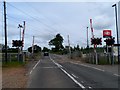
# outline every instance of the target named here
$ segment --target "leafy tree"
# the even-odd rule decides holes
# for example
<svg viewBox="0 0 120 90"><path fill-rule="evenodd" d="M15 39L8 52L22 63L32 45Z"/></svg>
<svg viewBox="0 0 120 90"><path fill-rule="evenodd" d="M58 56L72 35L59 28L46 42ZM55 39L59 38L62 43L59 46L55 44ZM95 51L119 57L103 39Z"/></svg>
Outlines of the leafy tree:
<svg viewBox="0 0 120 90"><path fill-rule="evenodd" d="M44 46L42 51L44 52L48 52L50 50L46 47L45 48Z"/></svg>
<svg viewBox="0 0 120 90"><path fill-rule="evenodd" d="M37 53L41 51L41 47L40 47L36 45L34 45L34 53ZM32 51L32 47L29 47L28 50L31 54Z"/></svg>
<svg viewBox="0 0 120 90"><path fill-rule="evenodd" d="M76 49L79 51L80 49L78 44Z"/></svg>
<svg viewBox="0 0 120 90"><path fill-rule="evenodd" d="M54 51L60 51L64 49L63 45L62 44L64 39L63 38L60 34L58 34L54 37L56 38L53 38L53 39L49 41L49 45L54 46L55 46Z"/></svg>
<svg viewBox="0 0 120 90"><path fill-rule="evenodd" d="M79 45L78 44L76 48L74 45L73 51L77 51L75 50L80 51Z"/></svg>

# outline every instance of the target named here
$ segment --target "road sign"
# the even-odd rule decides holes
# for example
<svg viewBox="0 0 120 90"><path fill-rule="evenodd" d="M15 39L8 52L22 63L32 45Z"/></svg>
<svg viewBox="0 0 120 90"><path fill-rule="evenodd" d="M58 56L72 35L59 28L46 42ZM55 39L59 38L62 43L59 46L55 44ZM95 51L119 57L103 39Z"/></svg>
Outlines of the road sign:
<svg viewBox="0 0 120 90"><path fill-rule="evenodd" d="M103 30L103 37L106 38L111 37L111 33L112 35L111 30Z"/></svg>

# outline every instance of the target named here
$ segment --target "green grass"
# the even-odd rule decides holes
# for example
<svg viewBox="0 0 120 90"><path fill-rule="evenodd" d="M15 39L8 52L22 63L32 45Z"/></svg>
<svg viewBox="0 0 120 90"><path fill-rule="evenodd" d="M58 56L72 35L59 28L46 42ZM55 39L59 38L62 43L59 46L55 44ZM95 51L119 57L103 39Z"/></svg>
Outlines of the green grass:
<svg viewBox="0 0 120 90"><path fill-rule="evenodd" d="M2 67L20 67L25 65L26 63L27 62L21 63L23 62L12 61L14 62L6 62L8 63L4 62L2 63Z"/></svg>

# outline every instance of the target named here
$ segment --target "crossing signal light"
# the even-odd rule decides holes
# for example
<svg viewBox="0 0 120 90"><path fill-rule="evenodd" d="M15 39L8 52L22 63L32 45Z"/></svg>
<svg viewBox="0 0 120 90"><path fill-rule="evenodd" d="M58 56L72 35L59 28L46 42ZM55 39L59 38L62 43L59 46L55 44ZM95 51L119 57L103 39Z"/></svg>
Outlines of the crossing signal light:
<svg viewBox="0 0 120 90"><path fill-rule="evenodd" d="M96 44L98 45L102 45L102 38L96 38Z"/></svg>
<svg viewBox="0 0 120 90"><path fill-rule="evenodd" d="M97 45L102 45L102 38L91 38L91 45L94 45L92 44Z"/></svg>
<svg viewBox="0 0 120 90"><path fill-rule="evenodd" d="M95 44L95 39L93 38L91 38L91 45Z"/></svg>
<svg viewBox="0 0 120 90"><path fill-rule="evenodd" d="M109 38L103 41L107 42L106 43L106 45L111 46L112 44L113 46L115 42L115 38L113 37L114 38Z"/></svg>
<svg viewBox="0 0 120 90"><path fill-rule="evenodd" d="M23 42L20 40L12 40L12 47L18 47L23 46Z"/></svg>

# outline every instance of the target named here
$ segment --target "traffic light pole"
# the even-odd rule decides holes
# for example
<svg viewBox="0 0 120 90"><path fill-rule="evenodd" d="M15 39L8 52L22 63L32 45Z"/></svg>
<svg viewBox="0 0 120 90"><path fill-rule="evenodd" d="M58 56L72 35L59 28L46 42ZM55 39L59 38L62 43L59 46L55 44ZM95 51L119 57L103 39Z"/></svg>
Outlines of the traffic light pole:
<svg viewBox="0 0 120 90"><path fill-rule="evenodd" d="M114 59L113 50L113 46L112 44L111 49L112 59L111 60L111 64L114 65Z"/></svg>
<svg viewBox="0 0 120 90"><path fill-rule="evenodd" d="M96 49L97 45L95 43L94 46L94 50L95 56L96 64L98 64L97 54Z"/></svg>

